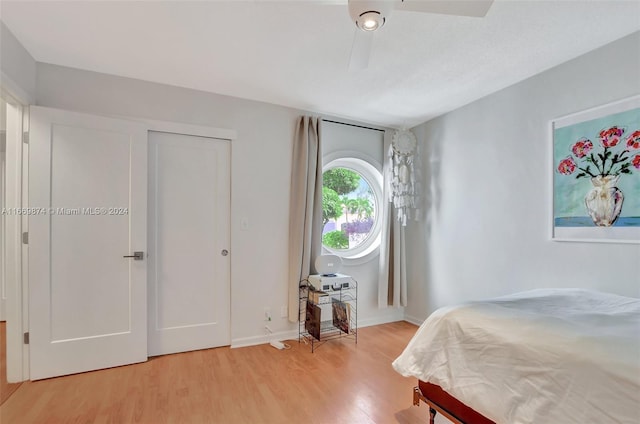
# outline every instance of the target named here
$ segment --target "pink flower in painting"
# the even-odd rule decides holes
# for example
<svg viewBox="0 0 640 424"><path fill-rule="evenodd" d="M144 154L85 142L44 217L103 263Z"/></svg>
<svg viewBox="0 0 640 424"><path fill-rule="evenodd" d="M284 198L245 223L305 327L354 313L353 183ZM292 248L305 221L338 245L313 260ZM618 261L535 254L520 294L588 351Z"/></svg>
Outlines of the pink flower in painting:
<svg viewBox="0 0 640 424"><path fill-rule="evenodd" d="M623 174L632 174L635 168L640 171L640 154L636 154L640 148L640 131L637 127L627 130L624 126L613 125L598 132L599 146L595 146L595 143L585 136L569 145L571 154L565 158L560 160L557 166L557 172L563 175L575 174L575 179L613 176L619 176ZM630 134L625 137L625 133Z"/></svg>
<svg viewBox="0 0 640 424"><path fill-rule="evenodd" d="M614 126L606 130L602 130L599 135L602 143L603 147L607 148L616 146L619 142L621 137L624 132L624 129Z"/></svg>
<svg viewBox="0 0 640 424"><path fill-rule="evenodd" d="M584 138L575 143L573 147L572 146L572 151L575 156L579 158L583 158L591 151L593 147L593 143L589 140Z"/></svg>
<svg viewBox="0 0 640 424"><path fill-rule="evenodd" d="M636 130L635 132L631 134L627 140L627 148L630 149L640 149L640 130Z"/></svg>
<svg viewBox="0 0 640 424"><path fill-rule="evenodd" d="M559 172L564 175L568 175L572 174L575 170L576 169L576 165L572 157L568 156L567 158L563 159L560 163L558 167L558 172Z"/></svg>

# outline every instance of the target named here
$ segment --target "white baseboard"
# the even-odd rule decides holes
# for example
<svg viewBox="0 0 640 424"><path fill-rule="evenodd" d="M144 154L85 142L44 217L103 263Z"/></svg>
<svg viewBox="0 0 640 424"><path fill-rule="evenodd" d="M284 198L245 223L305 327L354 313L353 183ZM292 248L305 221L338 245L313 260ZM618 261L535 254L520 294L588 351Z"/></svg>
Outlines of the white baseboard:
<svg viewBox="0 0 640 424"><path fill-rule="evenodd" d="M255 336L243 338L233 339L231 342L231 348L236 348L245 347L263 344L267 344L275 340L279 341L288 340L297 340L299 335L298 329L292 330L276 332L259 336Z"/></svg>
<svg viewBox="0 0 640 424"><path fill-rule="evenodd" d="M245 347L263 344L267 344L274 340L280 341L287 340L298 340L298 329L294 330L282 331L264 335L233 339L231 342L231 348L236 348ZM399 309L393 309L391 313L380 316L358 320L358 328L360 328L406 320L403 310Z"/></svg>
<svg viewBox="0 0 640 424"><path fill-rule="evenodd" d="M377 325L400 321L404 321L404 314L403 310L394 309L391 313L371 318L359 319L358 322L358 328L360 328Z"/></svg>
<svg viewBox="0 0 640 424"><path fill-rule="evenodd" d="M424 319L415 317L408 315L405 314L404 316L404 320L415 325L420 326L425 321Z"/></svg>

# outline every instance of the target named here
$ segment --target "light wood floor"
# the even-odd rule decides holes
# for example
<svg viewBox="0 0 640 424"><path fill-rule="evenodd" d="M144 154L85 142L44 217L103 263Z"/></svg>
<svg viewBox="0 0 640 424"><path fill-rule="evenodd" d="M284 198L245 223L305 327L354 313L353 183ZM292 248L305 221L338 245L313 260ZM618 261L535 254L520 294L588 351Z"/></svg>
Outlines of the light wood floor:
<svg viewBox="0 0 640 424"><path fill-rule="evenodd" d="M312 354L309 346L291 340L291 350L279 351L268 345L234 349L218 348L152 358L145 363L34 382L25 382L0 408L0 423L209 423L224 424L263 423L267 424L296 423L358 424L427 423L428 411L426 406L412 407L412 388L417 384L415 379L402 377L392 369L391 363L401 352L418 327L405 321L360 329L357 346L351 339L334 340L323 344Z"/></svg>
<svg viewBox="0 0 640 424"><path fill-rule="evenodd" d="M6 376L6 322L0 322L0 406L4 403L15 390L17 390L21 383L8 384ZM0 423L4 423L1 419Z"/></svg>

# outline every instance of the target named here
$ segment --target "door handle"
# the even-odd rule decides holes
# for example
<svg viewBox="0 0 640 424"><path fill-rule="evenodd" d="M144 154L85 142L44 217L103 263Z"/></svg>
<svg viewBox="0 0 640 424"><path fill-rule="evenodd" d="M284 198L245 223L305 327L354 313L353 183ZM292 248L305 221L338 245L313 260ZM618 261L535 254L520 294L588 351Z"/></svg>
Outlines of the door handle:
<svg viewBox="0 0 640 424"><path fill-rule="evenodd" d="M141 251L135 251L133 255L127 255L122 257L125 258L134 258L134 260L143 260L144 258L144 253Z"/></svg>

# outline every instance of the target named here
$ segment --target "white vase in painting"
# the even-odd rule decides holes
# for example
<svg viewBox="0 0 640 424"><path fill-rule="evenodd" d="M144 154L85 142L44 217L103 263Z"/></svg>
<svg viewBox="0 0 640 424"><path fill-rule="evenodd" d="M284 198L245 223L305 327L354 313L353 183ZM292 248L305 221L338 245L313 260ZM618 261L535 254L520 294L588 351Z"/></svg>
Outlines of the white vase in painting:
<svg viewBox="0 0 640 424"><path fill-rule="evenodd" d="M621 213L624 197L622 192L616 186L619 179L619 175L606 175L604 176L598 176L591 178L593 187L587 194L585 198L585 203L590 216L596 226L611 226L617 219Z"/></svg>

